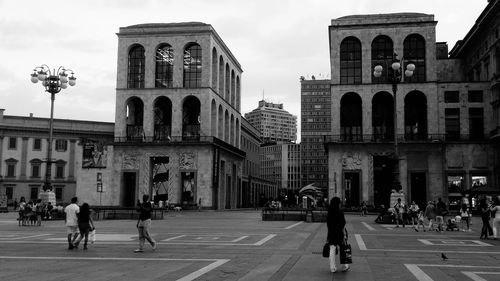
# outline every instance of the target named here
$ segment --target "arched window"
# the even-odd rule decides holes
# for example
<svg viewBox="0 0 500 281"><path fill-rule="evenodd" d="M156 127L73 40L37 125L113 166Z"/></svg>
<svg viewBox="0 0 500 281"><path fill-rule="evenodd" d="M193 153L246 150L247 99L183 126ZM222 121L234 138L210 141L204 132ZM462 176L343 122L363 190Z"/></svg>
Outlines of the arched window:
<svg viewBox="0 0 500 281"><path fill-rule="evenodd" d="M159 97L154 104L154 140L170 140L171 131L172 109L172 104L170 100L166 97Z"/></svg>
<svg viewBox="0 0 500 281"><path fill-rule="evenodd" d="M379 92L375 94L372 100L372 120L373 140L394 140L394 101L392 95L387 92Z"/></svg>
<svg viewBox="0 0 500 281"><path fill-rule="evenodd" d="M362 60L361 55L361 44L358 38L352 37L346 37L342 42L340 46L340 84L361 84L362 80L361 63Z"/></svg>
<svg viewBox="0 0 500 281"><path fill-rule="evenodd" d="M201 104L198 98L194 96L188 96L183 103L183 116L182 123L183 121L182 132L183 140L188 140L192 139L194 140L198 140L200 136L200 132L201 116L200 117L201 109Z"/></svg>
<svg viewBox="0 0 500 281"><path fill-rule="evenodd" d="M215 99L212 99L211 108L211 135L214 137L218 136L217 135L217 108L216 104Z"/></svg>
<svg viewBox="0 0 500 281"><path fill-rule="evenodd" d="M236 125L235 123L236 129L236 139L235 146L239 148L240 144L240 125L239 120L240 119L236 118Z"/></svg>
<svg viewBox="0 0 500 281"><path fill-rule="evenodd" d="M236 77L236 107L239 112L240 110L240 101L241 97L240 83L240 79L238 75Z"/></svg>
<svg viewBox="0 0 500 281"><path fill-rule="evenodd" d="M128 69L127 84L127 88L144 88L145 60L145 51L142 45L135 45L130 49L128 57Z"/></svg>
<svg viewBox="0 0 500 281"><path fill-rule="evenodd" d="M405 126L405 139L410 140L425 140L427 137L427 101L426 97L422 92L418 91L412 91L405 96L404 101L404 106L405 114L404 112Z"/></svg>
<svg viewBox="0 0 500 281"><path fill-rule="evenodd" d="M230 144L234 145L235 143L235 125L234 116L235 115L231 114L230 121Z"/></svg>
<svg viewBox="0 0 500 281"><path fill-rule="evenodd" d="M228 144L229 142L229 115L227 110L225 110L224 119L224 139Z"/></svg>
<svg viewBox="0 0 500 281"><path fill-rule="evenodd" d="M233 107L235 106L236 95L235 90L235 73L233 69L231 72L231 100L230 102Z"/></svg>
<svg viewBox="0 0 500 281"><path fill-rule="evenodd" d="M224 65L223 58L224 57L220 56L219 61L219 83L218 92L221 97L224 97Z"/></svg>
<svg viewBox="0 0 500 281"><path fill-rule="evenodd" d="M226 63L225 70L225 89L224 98L229 104L230 102L230 73L229 64Z"/></svg>
<svg viewBox="0 0 500 281"><path fill-rule="evenodd" d="M196 88L201 87L202 63L202 51L200 45L195 43L191 43L186 47L184 51L183 64L183 88Z"/></svg>
<svg viewBox="0 0 500 281"><path fill-rule="evenodd" d="M380 35L375 38L372 42L371 48L372 52L372 70L373 70L376 65L381 65L383 68L382 75L379 77L375 77L372 72L372 83L387 83L387 76L388 70L391 65L393 58L393 42L389 37L384 35Z"/></svg>
<svg viewBox="0 0 500 281"><path fill-rule="evenodd" d="M216 48L214 47L212 51L212 87L214 91L217 91L218 81L218 57Z"/></svg>
<svg viewBox="0 0 500 281"><path fill-rule="evenodd" d="M351 92L344 95L341 99L340 121L341 129L341 139L345 141L355 141L362 140L362 101L360 96L356 93Z"/></svg>
<svg viewBox="0 0 500 281"><path fill-rule="evenodd" d="M219 105L218 112L218 135L217 135L219 139L223 140L224 136L224 116L223 112L222 105Z"/></svg>
<svg viewBox="0 0 500 281"><path fill-rule="evenodd" d="M126 110L126 119L127 129L126 127L127 140L135 141L143 139L144 135L143 127L144 107L144 103L140 98L136 97L132 97L127 101Z"/></svg>
<svg viewBox="0 0 500 281"><path fill-rule="evenodd" d="M174 51L170 45L166 44L162 44L156 51L155 59L156 61L155 86L157 88L172 88L173 74Z"/></svg>
<svg viewBox="0 0 500 281"><path fill-rule="evenodd" d="M405 64L403 69L406 69L406 64L412 63L415 65L415 69L411 77L404 77L405 81L410 82L426 82L426 75L425 54L426 50L425 45L425 39L421 35L417 34L411 34L405 38L404 43L404 56Z"/></svg>

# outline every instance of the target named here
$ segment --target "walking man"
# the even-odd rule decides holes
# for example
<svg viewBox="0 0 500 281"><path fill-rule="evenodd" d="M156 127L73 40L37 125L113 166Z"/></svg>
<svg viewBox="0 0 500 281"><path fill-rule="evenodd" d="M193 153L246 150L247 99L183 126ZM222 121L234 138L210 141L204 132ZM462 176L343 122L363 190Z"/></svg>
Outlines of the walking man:
<svg viewBox="0 0 500 281"><path fill-rule="evenodd" d="M396 217L396 224L397 229L399 226L399 222L401 219L403 227L404 229L405 225L405 221L403 217L404 207L405 209L404 203L401 202L401 198L399 198L398 197L397 202L394 206L395 213Z"/></svg>
<svg viewBox="0 0 500 281"><path fill-rule="evenodd" d="M80 210L78 204L77 206L77 201L78 201L77 197L73 197L71 200L71 204L67 206L64 210L64 211L66 215L65 217L65 221L67 229L68 249L71 250L75 247L72 243L72 242L78 235L79 234L78 229L78 215Z"/></svg>
<svg viewBox="0 0 500 281"><path fill-rule="evenodd" d="M146 240L151 244L153 251L157 249L157 243L150 235L151 217L152 207L149 201L149 195L143 195L143 200L142 204L138 204L137 211L140 212L139 221L138 219L137 225L139 236L139 248L133 251L135 253L139 253L143 252L143 248Z"/></svg>
<svg viewBox="0 0 500 281"><path fill-rule="evenodd" d="M438 198L438 202L436 206L436 222L438 226L438 231L441 232L443 231L444 217L447 213L447 209L446 204L440 199L442 198Z"/></svg>

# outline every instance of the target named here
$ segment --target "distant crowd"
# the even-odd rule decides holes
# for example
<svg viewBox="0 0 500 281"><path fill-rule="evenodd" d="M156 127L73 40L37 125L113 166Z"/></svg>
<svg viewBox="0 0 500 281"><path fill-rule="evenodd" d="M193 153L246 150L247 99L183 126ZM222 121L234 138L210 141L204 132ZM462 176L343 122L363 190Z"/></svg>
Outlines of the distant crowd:
<svg viewBox="0 0 500 281"><path fill-rule="evenodd" d="M63 214L63 207L58 205L59 206L53 206L50 202L44 203L41 199L33 200L26 202L25 197L21 197L19 203L15 199L14 204L14 210L17 210L19 215L18 220L18 226L41 226L43 220L50 220Z"/></svg>

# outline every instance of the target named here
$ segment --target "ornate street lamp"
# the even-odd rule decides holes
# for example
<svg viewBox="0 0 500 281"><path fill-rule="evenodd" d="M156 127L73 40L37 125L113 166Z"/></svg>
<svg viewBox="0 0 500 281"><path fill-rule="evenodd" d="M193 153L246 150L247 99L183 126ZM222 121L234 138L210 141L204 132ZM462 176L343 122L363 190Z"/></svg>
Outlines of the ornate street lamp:
<svg viewBox="0 0 500 281"><path fill-rule="evenodd" d="M394 53L393 55L391 67L392 70L387 77L387 83L392 83L392 87L394 106L394 115L393 113L394 121L394 169L393 188L398 192L401 188L401 184L399 176L399 154L398 149L397 126L397 94L398 84L404 81L404 76L408 77L412 76L416 66L412 63L407 63L405 72L403 76L402 63L404 67L404 58L401 59L401 61L397 59L398 54ZM373 75L378 78L382 76L383 66L381 65L375 65Z"/></svg>
<svg viewBox="0 0 500 281"><path fill-rule="evenodd" d="M31 82L36 83L40 80L46 91L51 94L51 107L49 127L49 139L48 143L46 167L45 181L43 187L43 191L52 191L51 180L52 153L53 131L53 117L55 94L59 93L62 89L66 89L68 85L73 86L76 84L76 79L72 70L60 66L56 72L55 69L51 70L45 63L44 65L35 67L34 71L31 75ZM71 76L67 77L69 73Z"/></svg>

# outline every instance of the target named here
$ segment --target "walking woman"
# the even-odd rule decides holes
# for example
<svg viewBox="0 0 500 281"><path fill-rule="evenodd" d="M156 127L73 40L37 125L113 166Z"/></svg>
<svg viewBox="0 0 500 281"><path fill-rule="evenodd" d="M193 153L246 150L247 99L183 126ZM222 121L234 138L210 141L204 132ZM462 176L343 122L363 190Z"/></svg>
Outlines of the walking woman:
<svg viewBox="0 0 500 281"><path fill-rule="evenodd" d="M493 232L494 240L497 240L498 238L498 231L500 227L500 201L498 197L494 197L493 202L494 200L494 205L490 207L490 210L493 215L494 212L493 226Z"/></svg>
<svg viewBox="0 0 500 281"><path fill-rule="evenodd" d="M337 270L335 258L337 253L339 249L337 247L344 243L344 230L346 223L344 213L340 209L340 202L341 202L339 197L333 197L330 202L330 205L328 209L327 220L327 229L328 227L327 241L330 246L330 252L329 256L330 268L331 272L336 272ZM347 271L350 267L346 264L344 264L342 270L343 271Z"/></svg>
<svg viewBox="0 0 500 281"><path fill-rule="evenodd" d="M490 217L490 211L486 201L486 198L482 198L479 204L479 208L481 212L482 224L483 222L480 239L488 239L488 235L491 235L493 231L489 223Z"/></svg>
<svg viewBox="0 0 500 281"><path fill-rule="evenodd" d="M78 214L78 226L80 233L80 234L77 239L74 240L72 244L73 244L75 248L78 248L78 246L82 239L85 238L84 241L84 245L83 249L85 250L89 249L87 247L89 232L94 229L94 224L92 219L90 215L90 209L88 204L84 203L80 208L80 212Z"/></svg>

